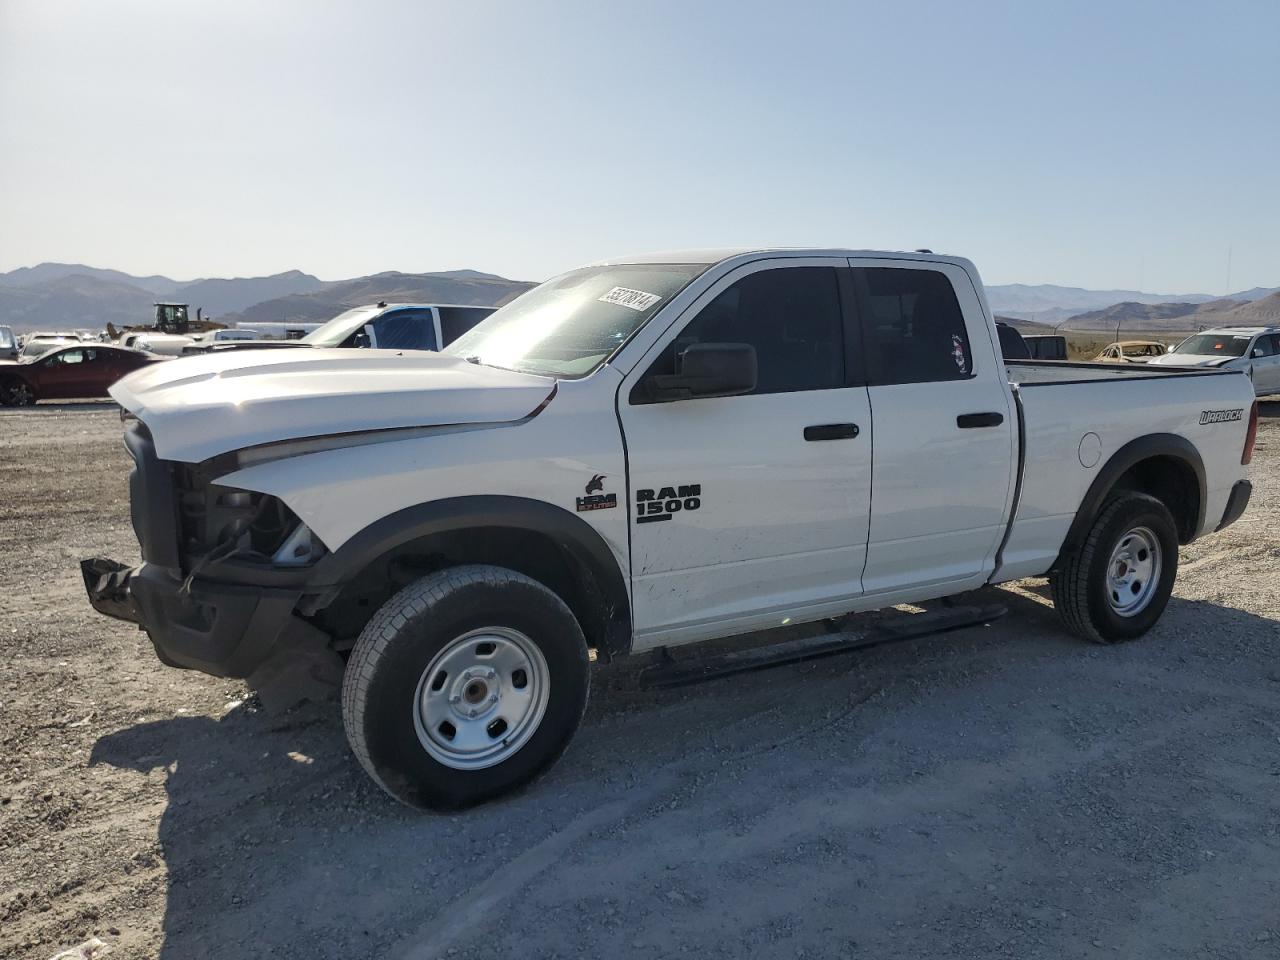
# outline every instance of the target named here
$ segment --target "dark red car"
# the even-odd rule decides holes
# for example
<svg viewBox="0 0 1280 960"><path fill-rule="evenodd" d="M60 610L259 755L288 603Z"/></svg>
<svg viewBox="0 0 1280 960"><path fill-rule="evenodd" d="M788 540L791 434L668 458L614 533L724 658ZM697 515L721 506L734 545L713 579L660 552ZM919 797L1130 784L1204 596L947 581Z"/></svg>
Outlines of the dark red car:
<svg viewBox="0 0 1280 960"><path fill-rule="evenodd" d="M160 358L140 351L106 344L82 343L69 345L49 351L33 361L0 364L0 404L7 406L22 406L34 404L37 400L106 397L108 387L125 375Z"/></svg>

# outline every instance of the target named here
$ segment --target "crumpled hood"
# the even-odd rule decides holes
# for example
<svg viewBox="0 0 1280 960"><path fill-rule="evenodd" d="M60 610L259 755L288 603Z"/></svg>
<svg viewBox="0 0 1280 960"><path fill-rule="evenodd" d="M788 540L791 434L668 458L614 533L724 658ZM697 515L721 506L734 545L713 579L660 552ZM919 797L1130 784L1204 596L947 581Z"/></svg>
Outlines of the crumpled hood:
<svg viewBox="0 0 1280 960"><path fill-rule="evenodd" d="M406 427L509 422L529 415L552 394L555 379L477 365L458 358L428 352L355 349L309 349L218 352L151 364L125 377L110 388L110 396L149 427L160 458L195 463L220 454L270 442Z"/></svg>

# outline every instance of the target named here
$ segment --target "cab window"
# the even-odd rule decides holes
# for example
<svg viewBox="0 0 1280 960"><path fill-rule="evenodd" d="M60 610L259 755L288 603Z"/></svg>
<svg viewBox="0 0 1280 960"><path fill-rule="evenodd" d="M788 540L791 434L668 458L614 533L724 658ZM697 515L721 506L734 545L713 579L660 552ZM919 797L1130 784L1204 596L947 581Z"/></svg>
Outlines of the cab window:
<svg viewBox="0 0 1280 960"><path fill-rule="evenodd" d="M869 382L872 386L967 379L974 375L972 355L962 312L950 280L938 270L899 268L856 268L854 272L862 301Z"/></svg>
<svg viewBox="0 0 1280 960"><path fill-rule="evenodd" d="M380 349L400 349L433 350L438 349L435 336L433 318L430 311L402 310L385 314L368 323L373 329L375 345Z"/></svg>
<svg viewBox="0 0 1280 960"><path fill-rule="evenodd" d="M650 368L645 376L676 373L677 357L693 343L748 343L756 349L758 375L756 395L839 388L845 386L845 361L842 313L836 269L831 267L785 267L755 272L730 285L696 315Z"/></svg>

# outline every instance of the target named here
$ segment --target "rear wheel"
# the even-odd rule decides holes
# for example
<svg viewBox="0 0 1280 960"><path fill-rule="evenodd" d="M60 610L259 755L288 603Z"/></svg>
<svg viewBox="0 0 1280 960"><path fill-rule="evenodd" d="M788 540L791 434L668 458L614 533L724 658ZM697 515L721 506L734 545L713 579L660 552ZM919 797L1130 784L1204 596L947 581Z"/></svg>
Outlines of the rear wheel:
<svg viewBox="0 0 1280 960"><path fill-rule="evenodd" d="M1124 492L1109 502L1095 520L1081 546L1050 579L1055 606L1066 627L1079 636L1100 643L1113 643L1135 638L1147 632L1161 616L1171 594L1178 566L1178 538L1174 519L1163 502L1145 494Z"/></svg>
<svg viewBox="0 0 1280 960"><path fill-rule="evenodd" d="M533 779L559 757L579 724L588 694L589 663L585 639L573 614L556 594L527 576L496 566L463 566L425 576L393 596L365 627L351 654L343 684L343 711L348 740L365 771L390 795L412 806L446 809L464 807L495 797Z"/></svg>
<svg viewBox="0 0 1280 960"><path fill-rule="evenodd" d="M35 394L25 381L17 377L10 377L0 382L0 405L9 406L26 406L33 405L36 401Z"/></svg>

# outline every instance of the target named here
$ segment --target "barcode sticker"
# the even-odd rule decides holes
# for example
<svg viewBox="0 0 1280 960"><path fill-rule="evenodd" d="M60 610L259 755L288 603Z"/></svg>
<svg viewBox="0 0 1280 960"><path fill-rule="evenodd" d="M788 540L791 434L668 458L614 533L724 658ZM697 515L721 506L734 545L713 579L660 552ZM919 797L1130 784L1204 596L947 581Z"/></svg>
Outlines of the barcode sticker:
<svg viewBox="0 0 1280 960"><path fill-rule="evenodd" d="M635 289L616 286L597 299L602 302L613 303L638 311L645 311L662 299L660 296Z"/></svg>

